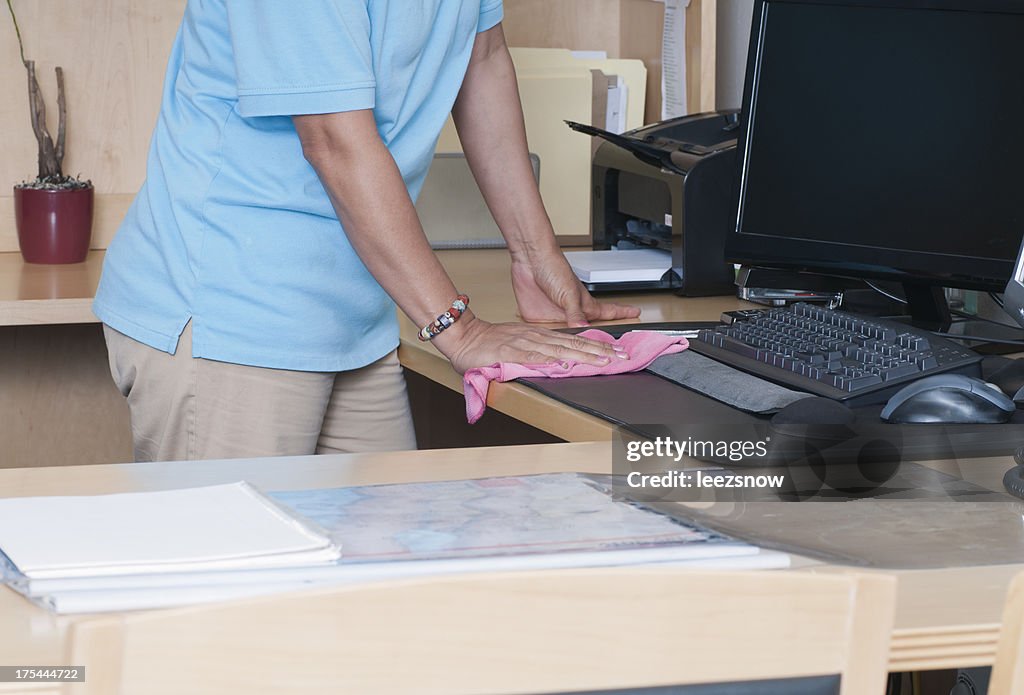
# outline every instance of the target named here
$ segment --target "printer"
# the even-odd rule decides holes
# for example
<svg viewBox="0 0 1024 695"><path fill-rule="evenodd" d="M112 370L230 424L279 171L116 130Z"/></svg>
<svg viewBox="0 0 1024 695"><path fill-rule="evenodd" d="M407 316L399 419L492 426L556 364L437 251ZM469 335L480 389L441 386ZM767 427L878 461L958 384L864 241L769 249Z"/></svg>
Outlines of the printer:
<svg viewBox="0 0 1024 695"><path fill-rule="evenodd" d="M679 295L694 296L734 294L734 265L725 262L725 240L735 224L737 194L735 169L738 111L722 111L673 119L618 135L589 126L569 122L570 128L608 140L597 147L592 163L592 237L594 250L610 249L655 248L672 252L672 268L659 281L603 284L590 288L595 290L672 289Z"/></svg>

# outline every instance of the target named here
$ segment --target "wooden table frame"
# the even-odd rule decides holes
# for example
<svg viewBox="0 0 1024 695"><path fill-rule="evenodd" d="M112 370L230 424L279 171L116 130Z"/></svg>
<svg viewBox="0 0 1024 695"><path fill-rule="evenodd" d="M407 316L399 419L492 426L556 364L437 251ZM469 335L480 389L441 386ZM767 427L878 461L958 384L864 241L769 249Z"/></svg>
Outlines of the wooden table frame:
<svg viewBox="0 0 1024 695"><path fill-rule="evenodd" d="M244 479L266 490L280 490L565 471L605 473L611 470L611 444L603 442L529 446L227 461L108 465L0 470L0 495L25 496L48 494L93 494L137 490L150 490L233 481ZM889 670L904 671L991 665L994 661L1006 589L1024 564L923 570L870 570L825 564L796 556L793 566L811 572L875 572L896 577L898 583L895 623L889 651ZM69 631L77 619L72 616L53 616L6 589L0 589L0 663L60 664Z"/></svg>

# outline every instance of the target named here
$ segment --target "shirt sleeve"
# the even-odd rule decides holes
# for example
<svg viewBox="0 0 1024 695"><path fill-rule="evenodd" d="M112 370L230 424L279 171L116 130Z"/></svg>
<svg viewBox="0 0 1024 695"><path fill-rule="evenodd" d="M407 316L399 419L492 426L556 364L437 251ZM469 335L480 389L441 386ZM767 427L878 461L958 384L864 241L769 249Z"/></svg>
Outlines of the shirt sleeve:
<svg viewBox="0 0 1024 695"><path fill-rule="evenodd" d="M492 28L502 21L503 17L503 0L482 0L478 28L478 32L482 32Z"/></svg>
<svg viewBox="0 0 1024 695"><path fill-rule="evenodd" d="M370 44L370 23L365 0L304 0L299 10L294 3L277 0L226 0L229 30L235 65L239 112L245 117L313 114L372 109L375 104L375 81Z"/></svg>

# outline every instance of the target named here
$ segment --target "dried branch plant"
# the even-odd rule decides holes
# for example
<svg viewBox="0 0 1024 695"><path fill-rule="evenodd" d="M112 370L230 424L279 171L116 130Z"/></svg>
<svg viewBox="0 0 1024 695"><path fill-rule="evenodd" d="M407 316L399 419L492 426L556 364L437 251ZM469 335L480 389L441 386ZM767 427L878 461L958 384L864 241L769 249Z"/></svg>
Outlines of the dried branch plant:
<svg viewBox="0 0 1024 695"><path fill-rule="evenodd" d="M31 123L34 134L38 144L38 178L40 182L62 183L66 181L62 168L65 150L66 126L66 106L63 69L59 66L55 68L58 92L57 102L59 115L57 138L55 143L47 128L45 102L36 75L35 62L25 58L24 48L20 30L11 0L6 0L14 26L19 46L21 60L27 72Z"/></svg>

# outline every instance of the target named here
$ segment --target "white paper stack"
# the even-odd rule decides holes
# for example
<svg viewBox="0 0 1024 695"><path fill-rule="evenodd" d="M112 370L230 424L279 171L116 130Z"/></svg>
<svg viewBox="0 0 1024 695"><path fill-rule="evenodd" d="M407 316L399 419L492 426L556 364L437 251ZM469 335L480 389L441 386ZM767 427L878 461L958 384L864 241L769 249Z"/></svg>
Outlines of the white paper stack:
<svg viewBox="0 0 1024 695"><path fill-rule="evenodd" d="M581 281L589 283L651 282L659 281L672 266L672 256L670 252L656 249L613 250L565 252L565 256L574 272Z"/></svg>
<svg viewBox="0 0 1024 695"><path fill-rule="evenodd" d="M35 582L60 582L65 591L74 592L78 583L84 588L101 579L113 580L109 588L116 592L118 581L149 576L198 576L215 571L263 571L286 568L315 567L336 562L341 549L319 528L285 509L244 482L232 484L177 490L75 497L43 497L0 499L0 549L7 558L8 583L22 591Z"/></svg>

